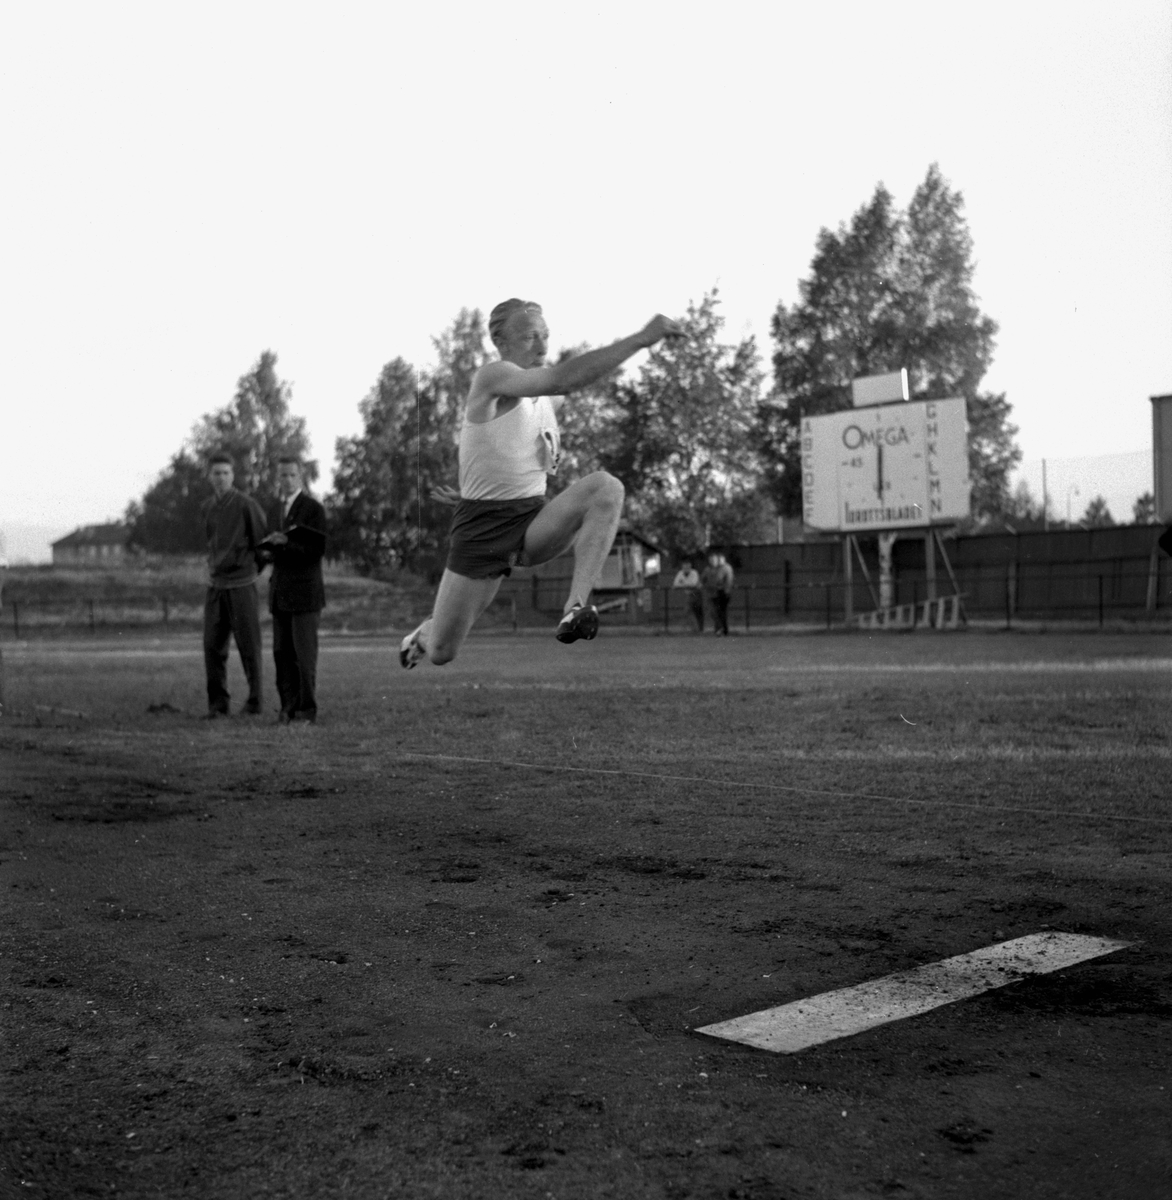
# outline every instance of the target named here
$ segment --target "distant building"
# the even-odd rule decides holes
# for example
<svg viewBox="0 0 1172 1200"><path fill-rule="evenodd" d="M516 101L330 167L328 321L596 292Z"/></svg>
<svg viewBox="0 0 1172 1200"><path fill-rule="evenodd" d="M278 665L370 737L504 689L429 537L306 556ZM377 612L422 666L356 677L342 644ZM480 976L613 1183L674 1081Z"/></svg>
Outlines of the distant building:
<svg viewBox="0 0 1172 1200"><path fill-rule="evenodd" d="M54 565L114 565L123 561L127 553L127 543L130 531L128 526L117 524L105 524L80 527L66 536L52 543L52 560Z"/></svg>

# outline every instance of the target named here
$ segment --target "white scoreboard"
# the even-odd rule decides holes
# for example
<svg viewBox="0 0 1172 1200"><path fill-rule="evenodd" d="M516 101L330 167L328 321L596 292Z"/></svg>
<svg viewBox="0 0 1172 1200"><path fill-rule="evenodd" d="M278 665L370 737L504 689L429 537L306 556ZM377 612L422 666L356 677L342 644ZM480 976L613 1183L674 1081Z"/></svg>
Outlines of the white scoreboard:
<svg viewBox="0 0 1172 1200"><path fill-rule="evenodd" d="M964 399L950 399L889 404L803 418L801 425L801 457L804 525L819 530L845 532L888 530L952 522L969 516L968 432Z"/></svg>

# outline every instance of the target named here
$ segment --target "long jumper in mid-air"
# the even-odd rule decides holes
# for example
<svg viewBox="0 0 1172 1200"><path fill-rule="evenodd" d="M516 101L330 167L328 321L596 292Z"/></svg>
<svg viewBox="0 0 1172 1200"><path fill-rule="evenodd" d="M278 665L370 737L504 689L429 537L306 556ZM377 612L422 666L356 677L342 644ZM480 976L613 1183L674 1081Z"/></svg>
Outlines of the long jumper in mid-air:
<svg viewBox="0 0 1172 1200"><path fill-rule="evenodd" d="M501 358L480 368L472 379L459 441L459 487L451 527L449 553L432 612L400 645L400 663L410 669L425 659L437 665L452 661L473 625L495 597L502 579L515 566L541 565L573 547L574 567L570 590L555 636L564 643L592 639L598 631L598 612L588 599L615 539L625 494L621 482L603 470L584 476L547 502L547 476L556 472L561 452L557 413L567 394L603 378L635 353L683 332L677 323L659 314L633 335L550 366L545 365L549 334L539 304L512 298L497 305L490 315L489 334Z"/></svg>

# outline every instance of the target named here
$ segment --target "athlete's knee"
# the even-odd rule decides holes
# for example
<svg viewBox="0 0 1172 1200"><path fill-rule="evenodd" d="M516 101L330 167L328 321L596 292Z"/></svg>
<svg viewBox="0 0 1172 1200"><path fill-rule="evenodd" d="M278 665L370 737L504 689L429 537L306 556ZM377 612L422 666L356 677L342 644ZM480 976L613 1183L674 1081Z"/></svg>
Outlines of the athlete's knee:
<svg viewBox="0 0 1172 1200"><path fill-rule="evenodd" d="M596 503L608 507L613 507L621 510L625 497L625 488L619 479L604 471L596 472L590 477L593 485L593 493Z"/></svg>

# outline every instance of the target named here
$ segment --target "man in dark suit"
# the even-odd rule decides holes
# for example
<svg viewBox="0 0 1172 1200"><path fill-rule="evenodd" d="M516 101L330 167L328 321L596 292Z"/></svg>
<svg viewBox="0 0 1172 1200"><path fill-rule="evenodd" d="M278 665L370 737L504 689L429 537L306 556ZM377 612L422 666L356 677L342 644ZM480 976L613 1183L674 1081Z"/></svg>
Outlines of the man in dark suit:
<svg viewBox="0 0 1172 1200"><path fill-rule="evenodd" d="M279 720L282 725L294 721L316 722L316 675L320 613L325 603L321 563L325 545L325 512L323 506L304 491L302 465L296 457L281 457L278 468L278 489L281 498L269 510L269 528L274 530L264 541L273 563L269 599L273 622L273 648L281 710Z"/></svg>

